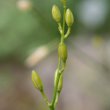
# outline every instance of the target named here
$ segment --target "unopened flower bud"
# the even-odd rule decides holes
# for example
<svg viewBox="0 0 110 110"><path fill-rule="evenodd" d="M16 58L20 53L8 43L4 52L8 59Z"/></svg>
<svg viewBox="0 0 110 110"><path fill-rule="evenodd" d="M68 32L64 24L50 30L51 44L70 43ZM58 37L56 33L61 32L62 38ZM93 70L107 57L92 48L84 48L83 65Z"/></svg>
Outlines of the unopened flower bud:
<svg viewBox="0 0 110 110"><path fill-rule="evenodd" d="M58 72L58 68L55 73L54 82L54 87L56 87L57 79L59 73Z"/></svg>
<svg viewBox="0 0 110 110"><path fill-rule="evenodd" d="M60 43L58 49L58 54L59 56L64 62L65 63L67 59L67 48L65 44L64 43Z"/></svg>
<svg viewBox="0 0 110 110"><path fill-rule="evenodd" d="M43 85L41 80L40 77L36 71L32 71L32 81L35 87L36 88L40 91L42 92L43 90Z"/></svg>
<svg viewBox="0 0 110 110"><path fill-rule="evenodd" d="M61 18L61 14L59 8L55 5L53 5L52 10L52 14L53 18L56 22L60 22Z"/></svg>
<svg viewBox="0 0 110 110"><path fill-rule="evenodd" d="M59 80L57 90L57 92L61 92L63 83L63 76L64 75L60 74L59 75L58 68L55 73L54 83L54 87L56 87L58 79L58 77L60 77Z"/></svg>
<svg viewBox="0 0 110 110"><path fill-rule="evenodd" d="M67 9L66 12L65 18L67 26L70 27L71 27L74 21L74 18L72 13L70 9Z"/></svg>
<svg viewBox="0 0 110 110"><path fill-rule="evenodd" d="M60 93L62 89L63 85L63 75L61 73L58 85L57 92L59 92Z"/></svg>

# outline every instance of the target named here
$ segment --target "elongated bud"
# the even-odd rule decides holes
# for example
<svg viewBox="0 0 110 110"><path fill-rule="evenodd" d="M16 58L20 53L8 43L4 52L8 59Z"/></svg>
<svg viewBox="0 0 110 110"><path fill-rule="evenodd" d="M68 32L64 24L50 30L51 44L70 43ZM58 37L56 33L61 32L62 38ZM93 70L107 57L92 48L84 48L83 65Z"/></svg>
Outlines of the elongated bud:
<svg viewBox="0 0 110 110"><path fill-rule="evenodd" d="M58 49L58 54L59 56L64 62L65 63L67 59L67 48L65 44L64 43L60 43Z"/></svg>
<svg viewBox="0 0 110 110"><path fill-rule="evenodd" d="M36 89L37 88L41 93L43 90L43 85L41 80L40 77L36 71L32 71L32 81Z"/></svg>
<svg viewBox="0 0 110 110"><path fill-rule="evenodd" d="M72 13L70 9L67 9L66 12L65 18L67 26L70 27L71 27L74 21L74 18Z"/></svg>
<svg viewBox="0 0 110 110"><path fill-rule="evenodd" d="M58 68L55 73L54 82L54 87L56 87L57 79L59 73L58 72Z"/></svg>
<svg viewBox="0 0 110 110"><path fill-rule="evenodd" d="M60 93L62 89L63 85L63 75L61 73L58 85L57 92L59 92Z"/></svg>
<svg viewBox="0 0 110 110"><path fill-rule="evenodd" d="M53 5L52 10L52 15L53 19L57 22L60 22L61 18L61 14L59 8L55 5Z"/></svg>
<svg viewBox="0 0 110 110"><path fill-rule="evenodd" d="M57 90L57 92L61 92L63 84L63 75L61 73L61 76L58 72L58 70L56 70L55 75L54 82L54 86L55 88L57 83L58 79L57 81L58 77L60 77L59 80Z"/></svg>

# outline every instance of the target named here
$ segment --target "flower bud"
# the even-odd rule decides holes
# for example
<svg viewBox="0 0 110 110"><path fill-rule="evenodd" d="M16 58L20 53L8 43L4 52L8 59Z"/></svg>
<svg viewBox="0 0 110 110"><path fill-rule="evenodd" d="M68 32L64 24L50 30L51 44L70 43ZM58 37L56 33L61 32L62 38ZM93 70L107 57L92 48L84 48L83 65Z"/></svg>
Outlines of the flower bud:
<svg viewBox="0 0 110 110"><path fill-rule="evenodd" d="M42 92L43 90L43 85L41 80L40 77L36 71L32 71L32 81L35 87L36 88L40 91Z"/></svg>
<svg viewBox="0 0 110 110"><path fill-rule="evenodd" d="M53 18L56 22L60 22L61 18L61 14L59 8L55 5L53 5L52 10L52 14Z"/></svg>
<svg viewBox="0 0 110 110"><path fill-rule="evenodd" d="M59 56L64 62L65 63L67 59L67 48L65 44L64 43L60 43L58 49L58 54Z"/></svg>
<svg viewBox="0 0 110 110"><path fill-rule="evenodd" d="M54 83L54 87L56 87L58 77L60 76L59 81L58 83L57 92L61 92L63 83L63 75L61 75L63 74L59 75L59 73L57 69L55 73Z"/></svg>
<svg viewBox="0 0 110 110"><path fill-rule="evenodd" d="M70 9L67 9L66 12L65 18L67 26L70 27L71 27L74 21L74 18L72 13Z"/></svg>
<svg viewBox="0 0 110 110"><path fill-rule="evenodd" d="M62 89L63 85L63 75L61 73L58 85L57 92L59 92L60 93Z"/></svg>
<svg viewBox="0 0 110 110"><path fill-rule="evenodd" d="M57 78L59 73L58 72L58 68L55 73L54 82L54 87L56 87Z"/></svg>

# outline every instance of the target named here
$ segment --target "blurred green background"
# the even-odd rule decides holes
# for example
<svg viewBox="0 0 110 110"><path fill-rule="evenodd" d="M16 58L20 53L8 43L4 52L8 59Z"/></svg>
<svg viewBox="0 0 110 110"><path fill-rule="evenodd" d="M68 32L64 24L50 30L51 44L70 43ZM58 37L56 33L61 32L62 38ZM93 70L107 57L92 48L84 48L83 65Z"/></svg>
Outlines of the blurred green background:
<svg viewBox="0 0 110 110"><path fill-rule="evenodd" d="M58 32L57 25L52 18L51 13L51 9L53 4L57 4L60 8L62 13L62 5L59 0L0 0L0 110L46 110L47 108L39 92L35 90L32 84L31 79L31 70L34 69L38 71L44 83L46 93L51 99L52 95L53 87L54 72L56 68L57 64L57 46L60 39L60 36ZM75 20L70 37L67 39L66 43L68 46L68 52L69 52L66 71L65 72L64 83L64 87L61 95L59 100L58 109L65 110L73 109L74 110L110 110L110 47L110 0L67 0L67 5L72 11L74 15Z"/></svg>

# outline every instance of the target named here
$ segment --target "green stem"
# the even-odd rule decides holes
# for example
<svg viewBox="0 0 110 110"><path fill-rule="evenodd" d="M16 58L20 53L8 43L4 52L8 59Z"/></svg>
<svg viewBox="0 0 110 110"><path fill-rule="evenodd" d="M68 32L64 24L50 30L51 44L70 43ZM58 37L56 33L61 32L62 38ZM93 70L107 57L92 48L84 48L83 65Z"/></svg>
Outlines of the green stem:
<svg viewBox="0 0 110 110"><path fill-rule="evenodd" d="M56 105L58 101L59 93L57 91L59 81L60 77L60 76L63 72L65 67L64 65L66 64L62 63L61 59L59 57L58 68L58 76L56 80L56 87L54 88L54 92L53 99L51 104L51 108L49 109L54 110L55 110ZM63 43L64 42L65 28L65 19L66 7L66 3L64 6L63 20L63 26L62 27L64 28L61 28L61 24L57 24L59 25L59 30L61 34L61 42Z"/></svg>
<svg viewBox="0 0 110 110"><path fill-rule="evenodd" d="M64 8L63 17L63 36L61 37L64 37L65 31L65 18L66 8L66 4L62 7Z"/></svg>
<svg viewBox="0 0 110 110"><path fill-rule="evenodd" d="M71 31L71 28L69 26L68 29L64 37L65 40L69 35Z"/></svg>
<svg viewBox="0 0 110 110"><path fill-rule="evenodd" d="M50 105L50 104L46 95L43 90L41 93L44 100L49 107Z"/></svg>
<svg viewBox="0 0 110 110"><path fill-rule="evenodd" d="M56 80L56 87L54 88L54 95L53 95L53 100L52 100L52 103L51 105L53 109L52 110L55 109L57 102L58 102L58 97L60 96L58 95L57 88L58 88L59 81L61 74L63 74L64 68L66 67L64 66L65 64L62 64L62 67L60 67L60 63L62 62L59 60L59 66L58 66L58 76ZM61 69L60 69L61 68Z"/></svg>
<svg viewBox="0 0 110 110"><path fill-rule="evenodd" d="M59 59L58 72L58 76L56 80L56 87L54 89L54 93L52 103L51 107L52 106L54 109L54 105L56 98L57 90L60 77L61 73L60 72L60 64L61 60L60 62L61 59Z"/></svg>
<svg viewBox="0 0 110 110"><path fill-rule="evenodd" d="M54 102L54 106L55 108L58 102L58 99L60 94L61 93L57 92L56 97L55 104Z"/></svg>
<svg viewBox="0 0 110 110"><path fill-rule="evenodd" d="M62 25L63 28L61 36L61 40L62 44L64 41L65 29L65 20L66 8L66 4L64 4L63 9L64 7L63 18L63 27Z"/></svg>
<svg viewBox="0 0 110 110"><path fill-rule="evenodd" d="M62 28L61 23L58 23L58 28L61 35L62 35L63 31Z"/></svg>
<svg viewBox="0 0 110 110"><path fill-rule="evenodd" d="M51 105L49 109L51 110L55 110L56 109L52 106Z"/></svg>

